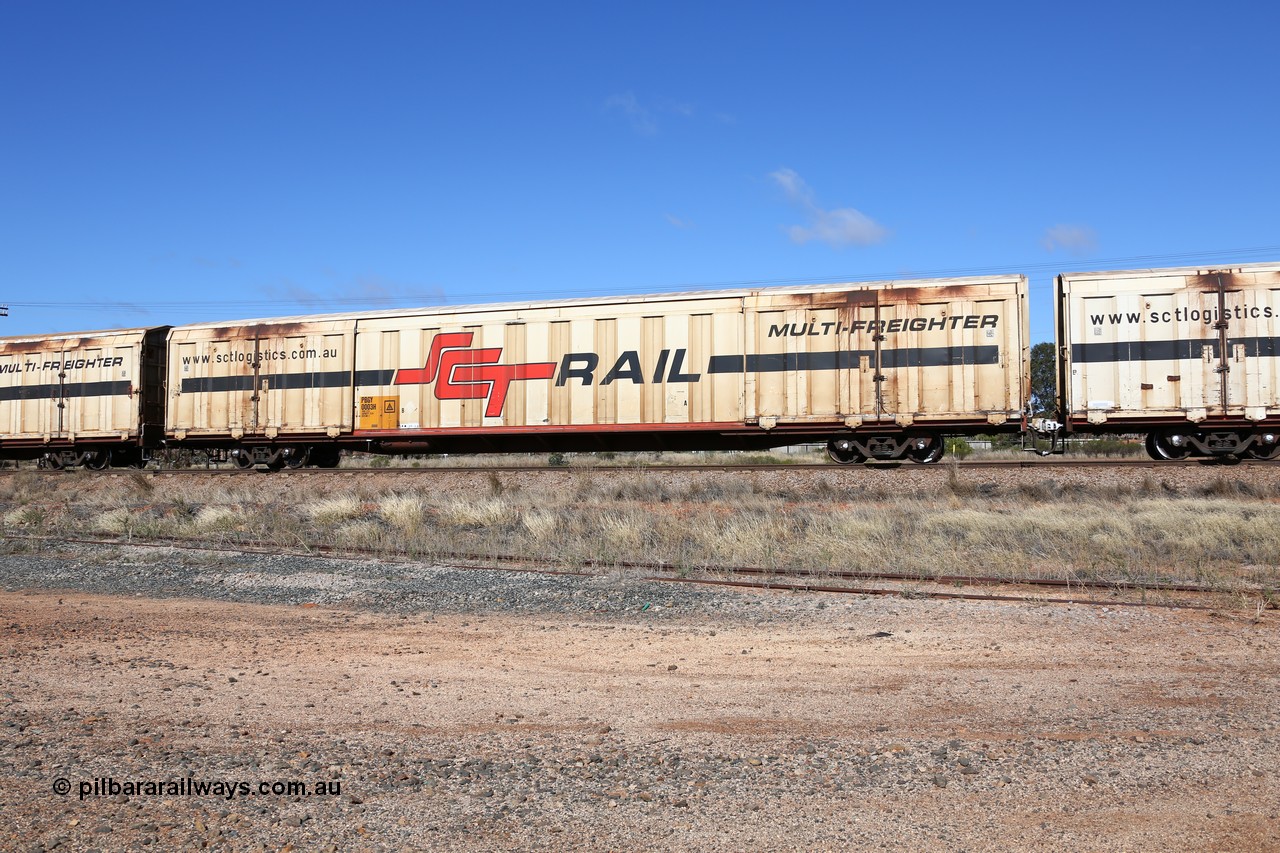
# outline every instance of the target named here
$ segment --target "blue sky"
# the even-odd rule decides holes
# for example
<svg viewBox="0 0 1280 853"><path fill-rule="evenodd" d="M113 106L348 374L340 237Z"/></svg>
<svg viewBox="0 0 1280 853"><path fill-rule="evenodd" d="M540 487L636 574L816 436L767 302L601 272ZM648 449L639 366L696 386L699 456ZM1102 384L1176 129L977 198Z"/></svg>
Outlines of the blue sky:
<svg viewBox="0 0 1280 853"><path fill-rule="evenodd" d="M1280 260L1280 64L1275 55L1280 5L1269 3L511 3L0 3L0 303L11 306L0 335L391 307L872 278L1026 272L1033 282L1033 341L1051 337L1050 281L1055 271Z"/></svg>

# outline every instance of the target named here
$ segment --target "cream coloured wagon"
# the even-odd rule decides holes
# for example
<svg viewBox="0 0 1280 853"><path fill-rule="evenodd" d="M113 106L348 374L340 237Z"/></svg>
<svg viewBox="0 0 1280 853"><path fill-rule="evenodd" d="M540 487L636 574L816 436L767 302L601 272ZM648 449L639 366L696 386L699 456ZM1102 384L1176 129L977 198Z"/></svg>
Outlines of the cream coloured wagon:
<svg viewBox="0 0 1280 853"><path fill-rule="evenodd" d="M160 445L163 438L163 383L166 327L0 338L0 455L9 458L41 458L51 467L86 465L93 468L142 464L149 450Z"/></svg>
<svg viewBox="0 0 1280 853"><path fill-rule="evenodd" d="M756 448L823 440L840 463L879 458L936 461L947 433L1020 429L1028 384L1027 284L1022 275L982 278L881 282L436 308L180 326L170 331L165 431L170 440L186 445L233 446L241 465L335 464L341 447L394 452Z"/></svg>
<svg viewBox="0 0 1280 853"><path fill-rule="evenodd" d="M1059 391L1066 432L1146 432L1148 453L1158 460L1202 456L1274 459L1280 456L1280 263L1229 266L1065 274L1056 277L1056 298L1059 350Z"/></svg>

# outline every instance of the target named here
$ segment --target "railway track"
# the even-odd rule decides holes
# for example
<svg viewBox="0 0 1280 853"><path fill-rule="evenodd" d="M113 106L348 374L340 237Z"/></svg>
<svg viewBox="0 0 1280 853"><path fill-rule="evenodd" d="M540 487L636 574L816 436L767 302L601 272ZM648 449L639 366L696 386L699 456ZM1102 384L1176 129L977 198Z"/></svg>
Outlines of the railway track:
<svg viewBox="0 0 1280 853"><path fill-rule="evenodd" d="M1074 578L1007 578L971 575L917 575L886 570L864 572L717 566L691 568L639 562L584 563L578 569L560 568L563 560L525 556L445 552L417 555L389 553L352 547L306 546L301 549L283 548L272 543L243 541L221 545L201 544L179 539L120 539L18 535L7 538L43 544L100 547L136 547L334 559L375 559L392 562L433 560L451 562L465 569L583 577L621 569L636 572L639 577L654 582L709 585L764 590L1022 603L1212 610L1218 607L1210 599L1231 593L1262 598L1261 589L1250 586L1230 591L1199 584L1159 581L1141 584ZM959 591L968 585L994 591ZM1139 595L1139 600L1120 598L1121 594ZM1146 596L1158 593L1165 597L1153 601Z"/></svg>
<svg viewBox="0 0 1280 853"><path fill-rule="evenodd" d="M1182 468L1223 467L1271 467L1272 461L1246 460L1225 464L1216 460L1192 460L1158 461L1147 459L1097 459L1034 458L1007 460L959 460L930 465L919 465L908 462L873 462L847 467L829 463L765 464L667 464L582 466L515 465L447 465L382 467L286 468L276 471L261 469L241 469L233 467L149 468L142 469L118 468L95 471L83 468L54 470L31 467L0 469L0 476L34 471L43 475L116 476L139 474L162 476L249 476L267 473L288 476L336 475L358 477L390 474L463 473L539 473L591 472L596 473L692 472L845 471L945 470L952 465L964 470L1043 470L1100 469L1166 470Z"/></svg>

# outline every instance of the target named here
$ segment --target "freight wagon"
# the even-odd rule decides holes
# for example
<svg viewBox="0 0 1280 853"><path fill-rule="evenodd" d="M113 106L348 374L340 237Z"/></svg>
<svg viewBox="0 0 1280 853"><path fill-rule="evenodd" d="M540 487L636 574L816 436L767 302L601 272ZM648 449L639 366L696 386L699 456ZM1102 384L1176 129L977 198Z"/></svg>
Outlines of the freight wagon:
<svg viewBox="0 0 1280 853"><path fill-rule="evenodd" d="M1023 276L851 284L430 309L179 326L170 331L165 432L172 442L188 446L229 447L240 466L335 465L341 448L397 453L759 448L826 440L833 459L846 464L872 458L936 461L942 454L944 433L1020 430L1028 384L1027 284Z"/></svg>
<svg viewBox="0 0 1280 853"><path fill-rule="evenodd" d="M34 338L0 338L0 454L7 458L41 458L51 467L82 465L97 469L112 465L142 466L149 452L163 442L163 392L166 327L63 334Z"/></svg>
<svg viewBox="0 0 1280 853"><path fill-rule="evenodd" d="M1066 433L1146 432L1148 453L1155 459L1176 459L1191 456L1276 459L1280 451L1280 264L1257 264L1218 269L1195 268L1064 274L1056 277L1056 294L1060 412Z"/></svg>

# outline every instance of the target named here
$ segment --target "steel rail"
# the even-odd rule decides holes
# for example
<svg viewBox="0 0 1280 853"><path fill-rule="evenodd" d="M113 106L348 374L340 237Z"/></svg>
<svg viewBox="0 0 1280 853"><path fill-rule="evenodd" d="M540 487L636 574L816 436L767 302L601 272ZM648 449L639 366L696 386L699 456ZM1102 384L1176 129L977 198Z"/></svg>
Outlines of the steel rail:
<svg viewBox="0 0 1280 853"><path fill-rule="evenodd" d="M471 554L463 552L436 552L426 555L388 554L366 549L318 545L299 551L259 542L227 543L222 545L194 544L183 540L158 538L125 540L28 535L9 535L9 539L84 545L127 546L197 551L225 551L252 554L333 559L376 558L391 562L404 562L425 559L446 559L483 565L460 567L560 576L591 577L594 572L529 568L528 564L553 565L561 561L528 556ZM967 582L978 586L1070 588L1119 592L1174 592L1200 595L1237 592L1260 593L1260 589L1216 590L1203 585L1181 584L1131 584L1044 578L1011 579L979 576L927 576L888 572L824 572L820 570L775 570L751 567L726 567L704 566L701 571L780 577L817 577L858 580L882 580L891 582L942 583ZM1096 601L1078 598L1048 598L1038 595L1019 596L945 591L916 591L878 587L852 587L821 584L683 577L670 574L644 576L645 580L698 583L763 589L880 595L895 595L968 600L1163 607L1179 609L1214 609L1210 606L1171 602ZM583 565L595 568L628 568L649 571L680 572L680 567L640 563L583 561Z"/></svg>
<svg viewBox="0 0 1280 853"><path fill-rule="evenodd" d="M1003 595L980 593L962 593L939 591L909 593L905 590L874 587L838 587L802 584L781 584L765 581L756 582L715 579L700 579L673 577L652 577L645 580L658 580L676 583L694 583L710 585L790 591L799 591L869 595L896 595L900 597L928 599L941 598L946 599L1024 603L1045 603L1113 607L1146 607L1208 611L1217 609L1210 605L1175 602L1096 601L1088 599ZM1006 586L1019 586L1022 582L1007 582Z"/></svg>

